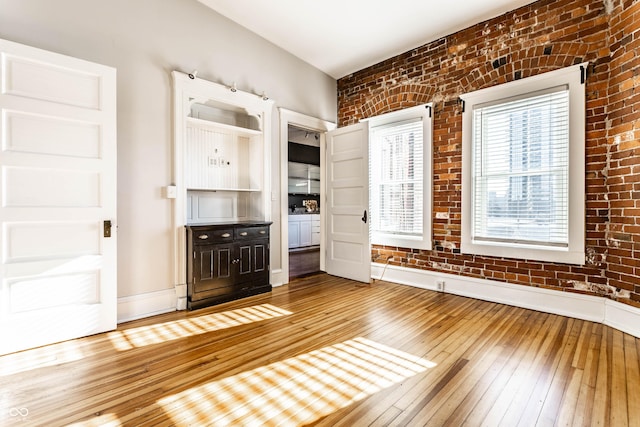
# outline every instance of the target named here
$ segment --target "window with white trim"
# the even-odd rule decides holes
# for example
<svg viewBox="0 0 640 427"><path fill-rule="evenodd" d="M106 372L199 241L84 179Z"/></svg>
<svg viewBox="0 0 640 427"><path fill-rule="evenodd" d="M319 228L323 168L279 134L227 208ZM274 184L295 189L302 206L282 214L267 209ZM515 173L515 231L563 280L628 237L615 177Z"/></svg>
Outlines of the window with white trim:
<svg viewBox="0 0 640 427"><path fill-rule="evenodd" d="M584 264L584 230L585 98L584 75L586 63L467 94L461 97L465 103L463 118L463 165L462 236L461 249L463 253L579 264Z"/></svg>
<svg viewBox="0 0 640 427"><path fill-rule="evenodd" d="M431 249L431 130L430 105L422 105L404 110L383 115L368 119L369 123L370 228L371 243L376 244L421 249Z"/></svg>

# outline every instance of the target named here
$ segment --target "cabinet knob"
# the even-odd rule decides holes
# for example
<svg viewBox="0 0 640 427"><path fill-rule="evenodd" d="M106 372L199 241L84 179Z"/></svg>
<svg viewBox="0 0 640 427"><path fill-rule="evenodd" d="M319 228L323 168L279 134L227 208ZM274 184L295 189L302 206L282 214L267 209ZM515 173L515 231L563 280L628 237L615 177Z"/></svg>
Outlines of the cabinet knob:
<svg viewBox="0 0 640 427"><path fill-rule="evenodd" d="M241 232L240 235L243 236L247 236L248 233L246 232Z"/></svg>
<svg viewBox="0 0 640 427"><path fill-rule="evenodd" d="M262 234L266 234L266 231L264 230L260 230L259 233Z"/></svg>
<svg viewBox="0 0 640 427"><path fill-rule="evenodd" d="M202 240L208 239L208 235L204 234L200 235L197 237Z"/></svg>
<svg viewBox="0 0 640 427"><path fill-rule="evenodd" d="M231 236L230 233L224 233L221 235L222 236L220 237L227 238Z"/></svg>

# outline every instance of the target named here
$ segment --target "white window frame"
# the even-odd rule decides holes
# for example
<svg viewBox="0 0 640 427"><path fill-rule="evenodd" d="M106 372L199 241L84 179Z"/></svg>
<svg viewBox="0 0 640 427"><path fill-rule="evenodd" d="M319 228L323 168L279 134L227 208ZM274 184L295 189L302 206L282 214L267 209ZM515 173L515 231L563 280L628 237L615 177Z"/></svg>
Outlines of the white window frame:
<svg viewBox="0 0 640 427"><path fill-rule="evenodd" d="M469 254L585 265L585 138L586 102L584 77L588 63L583 63L531 77L468 93L461 96L464 103L462 130L462 207L461 252ZM473 113L475 105L505 101L565 84L569 89L569 205L568 247L558 247L516 243L474 241L473 226L473 133Z"/></svg>
<svg viewBox="0 0 640 427"><path fill-rule="evenodd" d="M422 222L423 227L422 236L408 236L390 233L377 232L370 227L370 240L372 244L405 248L431 250L432 246L432 133L432 104L428 103L362 120L368 121L370 132L370 141L372 130L377 127L418 119L422 120L423 128L423 217ZM370 216L376 214L374 207L370 205L369 212Z"/></svg>

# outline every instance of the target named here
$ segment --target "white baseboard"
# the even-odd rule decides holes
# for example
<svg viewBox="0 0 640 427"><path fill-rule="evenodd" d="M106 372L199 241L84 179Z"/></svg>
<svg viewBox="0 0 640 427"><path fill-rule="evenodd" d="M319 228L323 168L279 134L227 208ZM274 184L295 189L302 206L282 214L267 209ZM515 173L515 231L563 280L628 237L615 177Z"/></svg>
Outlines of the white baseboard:
<svg viewBox="0 0 640 427"><path fill-rule="evenodd" d="M176 310L187 310L187 283L183 284L179 284L175 285L176 300Z"/></svg>
<svg viewBox="0 0 640 427"><path fill-rule="evenodd" d="M603 323L614 328L634 336L640 338L640 309L611 300L605 299L605 319Z"/></svg>
<svg viewBox="0 0 640 427"><path fill-rule="evenodd" d="M271 270L271 277L270 279L272 287L282 286L285 282L288 282L283 275L284 274L282 269L273 269L275 270Z"/></svg>
<svg viewBox="0 0 640 427"><path fill-rule="evenodd" d="M175 288L165 290L152 292L131 296L118 298L118 323L130 321L176 310L176 305L177 297Z"/></svg>
<svg viewBox="0 0 640 427"><path fill-rule="evenodd" d="M624 304L601 297L565 292L560 292L547 289L506 283L489 280L396 266L372 263L372 277L396 283L437 291L436 281L444 280L444 292L477 299L505 304L550 313L596 322L610 326L640 338L640 310Z"/></svg>

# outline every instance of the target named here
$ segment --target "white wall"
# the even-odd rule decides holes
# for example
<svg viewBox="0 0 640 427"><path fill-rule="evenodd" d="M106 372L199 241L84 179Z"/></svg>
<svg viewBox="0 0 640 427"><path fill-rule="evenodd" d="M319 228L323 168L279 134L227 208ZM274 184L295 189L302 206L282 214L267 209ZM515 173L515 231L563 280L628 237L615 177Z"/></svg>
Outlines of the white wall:
<svg viewBox="0 0 640 427"><path fill-rule="evenodd" d="M173 181L171 87L170 72L175 69L187 72L197 68L198 77L224 84L235 82L240 90L259 93L264 91L281 107L330 121L336 118L336 81L332 78L209 9L195 0L0 0L0 38L108 65L117 68L118 133L118 296L127 297L173 289L172 232L172 200L163 198L162 188ZM272 189L279 189L279 129L276 107L273 122L274 161ZM279 246L279 200L273 202L275 246ZM280 268L280 247L272 247L272 268Z"/></svg>

